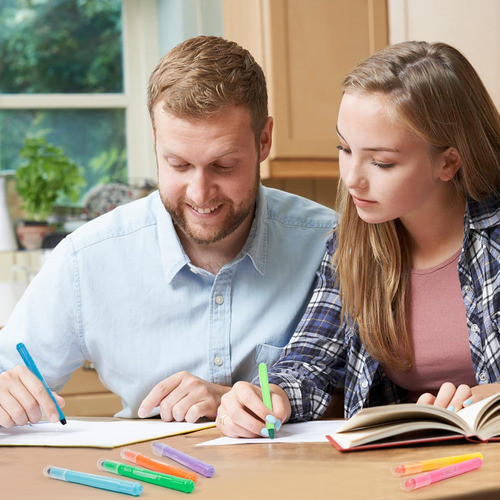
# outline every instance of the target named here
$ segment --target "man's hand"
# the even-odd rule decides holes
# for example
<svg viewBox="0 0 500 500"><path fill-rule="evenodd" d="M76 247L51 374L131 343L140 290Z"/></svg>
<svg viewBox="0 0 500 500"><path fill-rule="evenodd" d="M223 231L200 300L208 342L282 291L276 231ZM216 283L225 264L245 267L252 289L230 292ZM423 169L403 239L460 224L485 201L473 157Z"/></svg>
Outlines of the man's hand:
<svg viewBox="0 0 500 500"><path fill-rule="evenodd" d="M185 371L181 371L167 378L157 384L142 402L137 415L142 418L146 417L155 407L159 406L162 420L167 421L180 421L195 422L202 417L214 419L223 394L228 392L231 388L208 382Z"/></svg>
<svg viewBox="0 0 500 500"><path fill-rule="evenodd" d="M12 427L16 425L22 426L28 423L36 423L40 421L42 417L42 410L50 421L55 423L59 421L59 418L57 409L42 383L26 366L17 366L11 370L0 373L0 426L8 428ZM53 393L56 400L60 407L64 406L65 402L63 398Z"/></svg>

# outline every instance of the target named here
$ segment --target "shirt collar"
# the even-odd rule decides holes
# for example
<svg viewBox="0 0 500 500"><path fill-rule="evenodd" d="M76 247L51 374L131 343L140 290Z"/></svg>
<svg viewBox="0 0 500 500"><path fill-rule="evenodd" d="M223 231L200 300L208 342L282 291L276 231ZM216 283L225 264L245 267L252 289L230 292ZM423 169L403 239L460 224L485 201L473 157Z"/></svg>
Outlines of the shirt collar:
<svg viewBox="0 0 500 500"><path fill-rule="evenodd" d="M482 201L477 201L470 198L467 199L466 216L466 223L472 229L479 231L500 225L500 197L496 196L491 196Z"/></svg>
<svg viewBox="0 0 500 500"><path fill-rule="evenodd" d="M157 232L164 276L169 284L179 272L186 266L191 264L190 260L183 248L176 231L172 220L165 208L158 193L155 205L157 224ZM267 222L267 204L264 189L260 184L257 198L255 215L248 238L242 249L232 262L227 264L228 266L236 264L248 256L256 270L264 276L266 268L267 244L267 235L268 231Z"/></svg>

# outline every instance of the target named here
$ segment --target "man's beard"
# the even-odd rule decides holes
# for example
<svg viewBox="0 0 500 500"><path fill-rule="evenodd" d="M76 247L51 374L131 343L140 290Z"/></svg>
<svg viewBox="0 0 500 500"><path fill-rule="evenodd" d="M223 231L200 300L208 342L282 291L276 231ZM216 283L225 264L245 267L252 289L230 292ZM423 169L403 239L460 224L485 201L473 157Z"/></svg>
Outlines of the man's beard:
<svg viewBox="0 0 500 500"><path fill-rule="evenodd" d="M214 200L213 205L223 204L228 213L221 225L215 226L201 222L194 224L190 224L185 215L185 207L191 200L186 199L182 200L176 204L171 203L160 194L161 198L166 210L170 215L175 225L177 225L189 239L198 244L206 245L220 241L227 237L235 231L246 220L248 216L253 215L260 182L260 174L258 169L258 173L252 186L249 187L248 197L237 206L235 206L233 201L228 199Z"/></svg>

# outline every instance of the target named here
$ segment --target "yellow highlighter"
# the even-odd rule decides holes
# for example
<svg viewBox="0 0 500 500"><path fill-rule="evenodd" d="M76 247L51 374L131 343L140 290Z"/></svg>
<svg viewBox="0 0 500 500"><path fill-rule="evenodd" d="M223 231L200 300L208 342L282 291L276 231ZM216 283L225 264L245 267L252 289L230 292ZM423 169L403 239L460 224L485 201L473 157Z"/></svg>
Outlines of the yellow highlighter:
<svg viewBox="0 0 500 500"><path fill-rule="evenodd" d="M446 457L427 460L416 462L406 463L394 465L392 468L392 474L397 477L398 477L410 474L417 474L423 472L434 470L468 460L475 458L483 459L483 454L478 452L476 453L468 454Z"/></svg>

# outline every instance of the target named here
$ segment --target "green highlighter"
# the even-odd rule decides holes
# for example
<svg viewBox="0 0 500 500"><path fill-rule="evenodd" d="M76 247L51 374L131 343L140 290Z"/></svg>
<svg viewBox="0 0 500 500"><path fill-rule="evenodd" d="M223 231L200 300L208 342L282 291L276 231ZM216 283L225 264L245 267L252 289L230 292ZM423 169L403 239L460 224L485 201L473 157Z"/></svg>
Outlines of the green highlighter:
<svg viewBox="0 0 500 500"><path fill-rule="evenodd" d="M260 384L262 392L263 401L265 405L271 412L273 411L269 386L268 378L267 367L265 363L259 363L259 376ZM266 427L268 431L270 439L274 439L275 433L275 429L274 424L270 423L266 421Z"/></svg>
<svg viewBox="0 0 500 500"><path fill-rule="evenodd" d="M187 493L191 493L195 487L195 483L191 480L149 470L123 464L115 461L104 459L99 459L97 465L100 470L120 475L164 487L181 491Z"/></svg>

